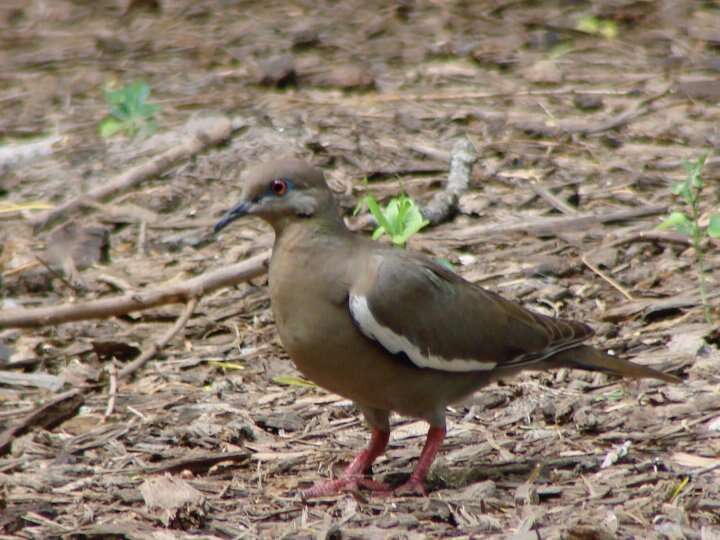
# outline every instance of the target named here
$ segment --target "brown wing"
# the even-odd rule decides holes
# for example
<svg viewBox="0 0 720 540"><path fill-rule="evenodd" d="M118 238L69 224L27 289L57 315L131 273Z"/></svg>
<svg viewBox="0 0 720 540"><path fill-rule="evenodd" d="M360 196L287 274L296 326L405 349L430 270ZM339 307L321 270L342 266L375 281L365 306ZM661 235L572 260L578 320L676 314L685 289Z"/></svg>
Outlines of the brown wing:
<svg viewBox="0 0 720 540"><path fill-rule="evenodd" d="M377 341L392 353L403 352L419 367L461 372L484 370L507 366L518 366L539 361L557 352L574 347L592 335L592 328L582 323L556 319L535 313L465 280L444 267L422 256L393 250L376 252L373 277L351 291L350 310L354 320L364 334Z"/></svg>

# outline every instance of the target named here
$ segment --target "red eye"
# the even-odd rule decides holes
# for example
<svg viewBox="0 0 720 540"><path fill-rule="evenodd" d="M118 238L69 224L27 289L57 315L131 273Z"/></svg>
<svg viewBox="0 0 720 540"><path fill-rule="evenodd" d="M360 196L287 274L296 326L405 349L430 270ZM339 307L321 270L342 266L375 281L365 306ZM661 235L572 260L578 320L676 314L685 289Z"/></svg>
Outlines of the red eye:
<svg viewBox="0 0 720 540"><path fill-rule="evenodd" d="M287 192L288 186L286 181L282 179L274 179L270 185L270 189L273 194L277 196L283 196Z"/></svg>

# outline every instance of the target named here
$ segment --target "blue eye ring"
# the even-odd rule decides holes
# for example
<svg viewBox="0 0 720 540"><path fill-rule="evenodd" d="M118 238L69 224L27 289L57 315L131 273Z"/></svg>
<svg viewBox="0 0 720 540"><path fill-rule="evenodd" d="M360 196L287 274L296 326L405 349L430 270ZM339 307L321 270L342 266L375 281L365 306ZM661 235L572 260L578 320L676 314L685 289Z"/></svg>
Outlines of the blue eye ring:
<svg viewBox="0 0 720 540"><path fill-rule="evenodd" d="M274 179L270 182L269 190L272 194L279 197L284 196L287 192L289 188L288 181L282 178Z"/></svg>

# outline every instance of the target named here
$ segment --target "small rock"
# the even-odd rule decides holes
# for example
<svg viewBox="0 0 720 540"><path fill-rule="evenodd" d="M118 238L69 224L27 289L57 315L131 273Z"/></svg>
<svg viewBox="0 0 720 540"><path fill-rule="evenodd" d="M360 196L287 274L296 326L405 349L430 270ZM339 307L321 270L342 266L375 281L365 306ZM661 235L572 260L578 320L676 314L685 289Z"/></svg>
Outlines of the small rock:
<svg viewBox="0 0 720 540"><path fill-rule="evenodd" d="M716 102L720 99L720 82L716 79L706 79L704 80L689 81L678 84L677 89L678 93L683 94L692 99L701 100L706 100Z"/></svg>
<svg viewBox="0 0 720 540"><path fill-rule="evenodd" d="M368 66L352 64L339 66L312 78L313 84L323 87L334 87L346 90L355 90L372 89L375 85L375 77Z"/></svg>
<svg viewBox="0 0 720 540"><path fill-rule="evenodd" d="M540 499L536 489L534 485L525 483L519 486L516 490L514 495L514 499L516 507L538 504Z"/></svg>
<svg viewBox="0 0 720 540"><path fill-rule="evenodd" d="M526 79L531 82L549 84L556 84L562 82L563 78L563 73L558 67L555 61L551 60L542 60L536 63L526 72Z"/></svg>
<svg viewBox="0 0 720 540"><path fill-rule="evenodd" d="M305 48L310 47L319 43L320 39L319 31L316 25L304 21L291 29L290 34L293 48Z"/></svg>
<svg viewBox="0 0 720 540"><path fill-rule="evenodd" d="M617 536L603 527L598 525L577 524L569 527L561 537L570 540L615 540Z"/></svg>
<svg viewBox="0 0 720 540"><path fill-rule="evenodd" d="M129 45L123 40L111 34L102 33L95 36L95 47L99 52L107 54L120 54L125 52Z"/></svg>
<svg viewBox="0 0 720 540"><path fill-rule="evenodd" d="M141 485L140 490L148 510L153 513L167 527L187 529L197 527L203 523L206 513L206 507L205 496L186 482L178 478L168 475L161 477L153 477L148 479Z"/></svg>
<svg viewBox="0 0 720 540"><path fill-rule="evenodd" d="M294 64L294 58L290 55L285 54L275 56L259 61L253 69L256 83L267 86L274 86L280 88L290 85L295 84L297 75Z"/></svg>
<svg viewBox="0 0 720 540"><path fill-rule="evenodd" d="M266 430L283 430L288 432L299 431L305 427L306 421L298 414L290 412L278 413L266 415L256 415L253 419L257 425Z"/></svg>
<svg viewBox="0 0 720 540"><path fill-rule="evenodd" d="M579 431L590 432L596 431L599 425L599 420L590 406L585 406L576 411L573 417L573 421L576 427Z"/></svg>
<svg viewBox="0 0 720 540"><path fill-rule="evenodd" d="M573 266L566 257L550 256L546 256L538 259L535 265L525 270L524 274L531 276L556 276L560 277L568 274L573 270Z"/></svg>
<svg viewBox="0 0 720 540"><path fill-rule="evenodd" d="M571 295L570 291L565 287L557 284L553 284L545 287L540 291L540 297L554 303L564 299L568 299Z"/></svg>
<svg viewBox="0 0 720 540"><path fill-rule="evenodd" d="M575 106L577 108L584 111L593 111L602 109L604 107L604 103L603 99L599 96L590 94L576 94L573 99L573 103Z"/></svg>
<svg viewBox="0 0 720 540"><path fill-rule="evenodd" d="M109 240L109 230L99 225L90 225L84 226L72 221L57 229L50 234L47 239L47 246L45 252L45 259L48 263L61 267L65 266L66 261L71 260L77 270L81 270L87 268L95 263L108 260Z"/></svg>
<svg viewBox="0 0 720 540"><path fill-rule="evenodd" d="M601 248L593 252L592 257L592 262L597 265L605 268L610 269L616 266L618 261L618 250L615 248L608 247L606 248Z"/></svg>

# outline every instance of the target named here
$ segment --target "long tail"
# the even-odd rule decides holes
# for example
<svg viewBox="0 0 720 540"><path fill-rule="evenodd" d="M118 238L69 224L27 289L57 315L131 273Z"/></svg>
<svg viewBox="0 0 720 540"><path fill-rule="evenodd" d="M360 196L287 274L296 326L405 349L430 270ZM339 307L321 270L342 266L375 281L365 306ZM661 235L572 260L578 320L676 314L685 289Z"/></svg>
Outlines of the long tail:
<svg viewBox="0 0 720 540"><path fill-rule="evenodd" d="M560 352L542 362L553 367L563 367L608 373L618 376L632 378L652 378L671 383L682 383L682 379L676 376L656 370L647 366L634 363L624 359L609 355L590 346L583 345Z"/></svg>

